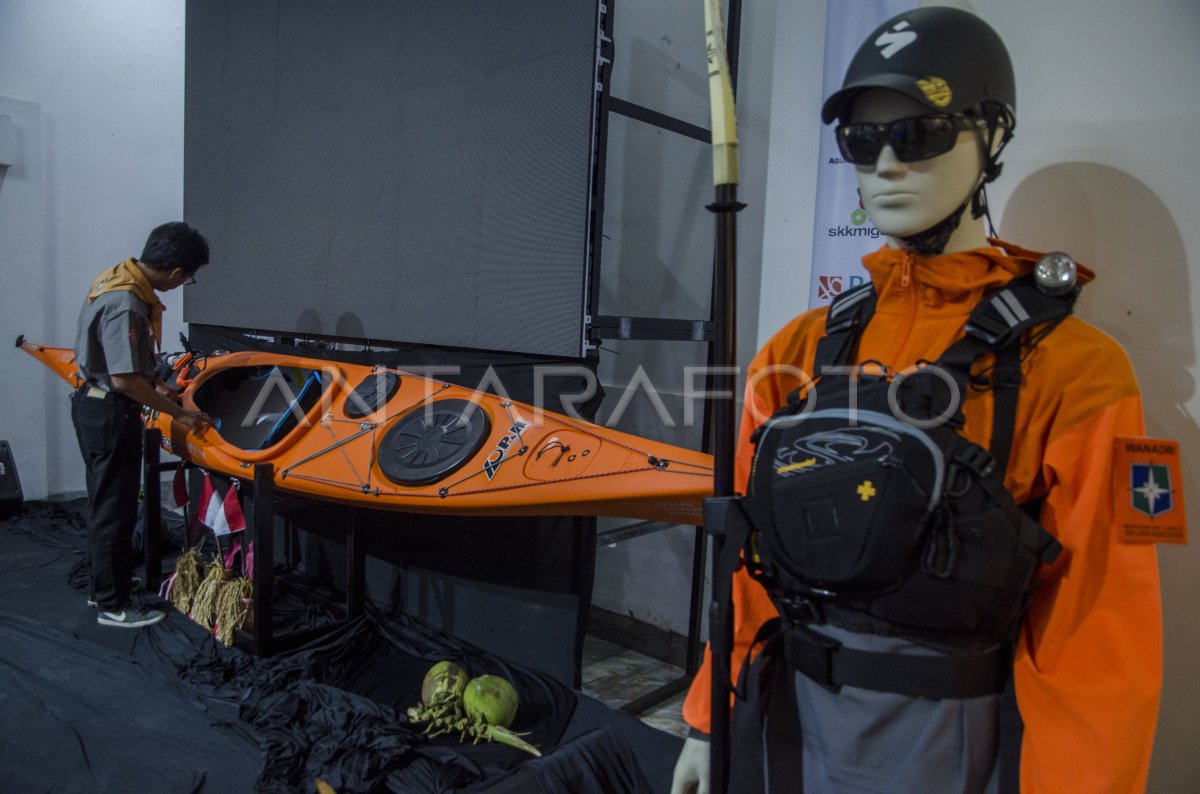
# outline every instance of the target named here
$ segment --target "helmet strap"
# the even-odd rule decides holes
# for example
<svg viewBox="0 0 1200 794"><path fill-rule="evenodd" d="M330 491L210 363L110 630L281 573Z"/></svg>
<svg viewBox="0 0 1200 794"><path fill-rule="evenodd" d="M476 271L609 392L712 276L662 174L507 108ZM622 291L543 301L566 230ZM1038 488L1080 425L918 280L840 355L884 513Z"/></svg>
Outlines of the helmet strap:
<svg viewBox="0 0 1200 794"><path fill-rule="evenodd" d="M990 214L986 190L986 185L1000 176L1003 164L998 162L1000 155L1012 137L1015 120L1009 111L998 103L986 102L981 105L980 111L986 122L988 132L985 151L987 158L983 173L984 179L971 198L972 218L985 217L989 235L993 237L997 236ZM1002 137L998 146L995 145L996 135L1002 130Z"/></svg>
<svg viewBox="0 0 1200 794"><path fill-rule="evenodd" d="M958 227L963 213L968 205L973 202L970 196L958 209L941 221L928 229L910 235L899 237L909 249L923 256L936 256L942 253L951 236Z"/></svg>
<svg viewBox="0 0 1200 794"><path fill-rule="evenodd" d="M992 221L986 191L986 184L980 186L973 196L971 202L973 218L984 217L987 225L988 233L989 237L999 237Z"/></svg>

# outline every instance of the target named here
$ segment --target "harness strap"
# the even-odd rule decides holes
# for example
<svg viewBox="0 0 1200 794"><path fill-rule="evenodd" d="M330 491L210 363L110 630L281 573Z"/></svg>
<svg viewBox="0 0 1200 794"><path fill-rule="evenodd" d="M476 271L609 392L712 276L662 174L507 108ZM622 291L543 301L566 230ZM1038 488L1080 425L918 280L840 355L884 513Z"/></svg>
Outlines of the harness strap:
<svg viewBox="0 0 1200 794"><path fill-rule="evenodd" d="M771 792L795 791L803 776L803 735L799 718L793 672L782 651L784 638L780 618L772 618L761 627L751 647L763 646L752 663L748 655L742 665L735 691L732 719L733 745L730 760L730 779L736 781L739 794L767 794Z"/></svg>
<svg viewBox="0 0 1200 794"><path fill-rule="evenodd" d="M994 394L992 435L988 446L994 458L998 469L1005 472L1010 454L1014 435L1019 389L1022 379L1020 370L1021 356L1020 340L1004 348L997 350L983 340L969 334L950 346L934 364L953 377L962 399L973 387L970 373L972 364L982 356L994 352L996 357L990 380L990 387Z"/></svg>
<svg viewBox="0 0 1200 794"><path fill-rule="evenodd" d="M977 338L993 349L1000 349L1019 342L1022 334L1037 325L1066 316L1071 313L1076 294L1072 292L1059 296L1046 294L1039 289L1032 275L1016 277L986 297L973 309L966 326L967 335Z"/></svg>
<svg viewBox="0 0 1200 794"><path fill-rule="evenodd" d="M873 315L877 299L873 283L868 282L838 295L830 305L826 318L825 334L818 342L814 364L814 374L819 376L826 366L844 366L851 360L863 329Z"/></svg>
<svg viewBox="0 0 1200 794"><path fill-rule="evenodd" d="M998 469L1002 472L1007 471L1007 464L1010 456L1015 429L1018 395L1022 378L1020 368L1020 344L1012 344L997 353L993 377L994 405L994 418L992 435L988 446L995 459Z"/></svg>
<svg viewBox="0 0 1200 794"><path fill-rule="evenodd" d="M997 693L1003 689L1012 672L1012 651L1006 644L978 653L955 655L906 655L851 649L835 640L799 626L792 626L785 631L784 656L795 668L817 683L834 690L847 686L931 699L964 699Z"/></svg>
<svg viewBox="0 0 1200 794"><path fill-rule="evenodd" d="M1057 322L1071 314L1076 296L1074 292L1059 296L1047 295L1038 288L1032 276L1023 276L1014 279L982 300L972 311L966 324L964 337L950 346L935 363L953 376L963 396L970 387L970 368L974 362L987 353L995 353L995 361L990 380L994 392L993 429L989 447L1001 472L1006 470L1014 435L1019 389L1022 380L1020 370L1022 337L1025 332L1043 324Z"/></svg>

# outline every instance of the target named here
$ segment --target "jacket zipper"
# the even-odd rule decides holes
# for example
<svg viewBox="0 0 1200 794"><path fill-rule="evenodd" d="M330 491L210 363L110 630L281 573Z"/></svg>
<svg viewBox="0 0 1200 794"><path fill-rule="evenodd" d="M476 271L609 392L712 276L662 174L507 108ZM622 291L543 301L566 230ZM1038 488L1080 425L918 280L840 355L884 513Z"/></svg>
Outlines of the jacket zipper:
<svg viewBox="0 0 1200 794"><path fill-rule="evenodd" d="M910 308L903 327L897 337L897 343L894 347L890 356L883 362L889 366L893 366L894 362L900 360L900 356L908 344L915 326L919 307L919 286L913 274L913 254L909 251L905 251L902 266L900 283L902 287L909 290Z"/></svg>

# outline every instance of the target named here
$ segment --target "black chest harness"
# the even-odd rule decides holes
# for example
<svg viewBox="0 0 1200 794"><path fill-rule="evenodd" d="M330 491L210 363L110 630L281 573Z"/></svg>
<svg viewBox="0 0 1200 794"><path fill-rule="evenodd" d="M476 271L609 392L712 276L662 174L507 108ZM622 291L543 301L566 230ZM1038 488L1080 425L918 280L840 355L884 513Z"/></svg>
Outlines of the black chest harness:
<svg viewBox="0 0 1200 794"><path fill-rule="evenodd" d="M871 284L843 293L831 306L813 368L819 379L802 397L799 390L755 434L756 449L747 497L710 500L705 522L724 522L727 557L743 549L748 572L762 583L782 616L759 633L795 669L830 689L848 685L924 698L965 698L1000 692L1011 674L1012 649L1039 562L1052 563L1062 548L1012 496L1003 483L1014 432L1022 355L1071 312L1075 293L1050 297L1024 276L989 294L971 313L964 336L937 359L900 374L886 372L879 366L848 367L876 300ZM902 637L941 652L927 655L889 654L848 648L809 627L825 623L859 632ZM970 389L994 389L993 429L989 450L962 436L962 402ZM985 375L971 375L972 366L991 355Z"/></svg>

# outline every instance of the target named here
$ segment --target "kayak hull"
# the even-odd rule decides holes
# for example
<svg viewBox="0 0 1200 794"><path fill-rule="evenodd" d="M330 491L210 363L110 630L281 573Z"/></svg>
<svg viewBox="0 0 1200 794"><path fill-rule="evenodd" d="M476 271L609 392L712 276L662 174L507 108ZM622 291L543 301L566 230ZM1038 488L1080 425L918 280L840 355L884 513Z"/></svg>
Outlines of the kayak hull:
<svg viewBox="0 0 1200 794"><path fill-rule="evenodd" d="M700 525L702 499L712 494L712 456L628 434L538 407L396 369L261 352L237 352L192 359L182 373L181 404L214 417L214 427L191 434L159 411L145 411L146 427L160 430L164 449L206 469L247 480L253 478L256 464L271 463L278 488L325 500L378 509L464 515L603 515ZM18 339L18 345L76 388L80 385L72 351Z"/></svg>

